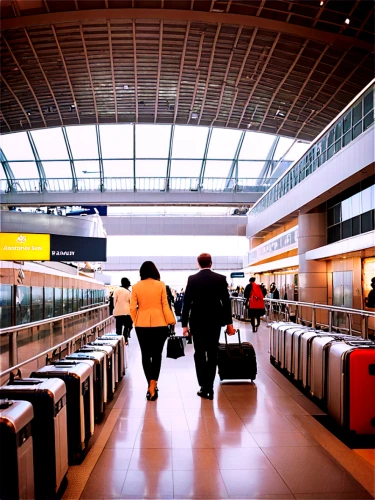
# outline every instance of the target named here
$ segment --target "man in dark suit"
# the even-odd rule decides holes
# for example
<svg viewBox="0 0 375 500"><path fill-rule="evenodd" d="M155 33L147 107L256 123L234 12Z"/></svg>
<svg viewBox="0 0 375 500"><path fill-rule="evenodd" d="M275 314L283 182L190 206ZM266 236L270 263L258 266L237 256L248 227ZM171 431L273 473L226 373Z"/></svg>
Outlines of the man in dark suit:
<svg viewBox="0 0 375 500"><path fill-rule="evenodd" d="M198 256L199 273L189 277L185 295L181 321L183 329L183 335L187 336L189 332L188 322L193 339L195 352L194 357L198 382L201 388L197 395L207 399L213 399L213 386L216 373L218 345L221 327L227 324L227 333L232 336L235 332L232 323L231 308L226 279L224 276L211 271L212 262L211 255L204 253Z"/></svg>

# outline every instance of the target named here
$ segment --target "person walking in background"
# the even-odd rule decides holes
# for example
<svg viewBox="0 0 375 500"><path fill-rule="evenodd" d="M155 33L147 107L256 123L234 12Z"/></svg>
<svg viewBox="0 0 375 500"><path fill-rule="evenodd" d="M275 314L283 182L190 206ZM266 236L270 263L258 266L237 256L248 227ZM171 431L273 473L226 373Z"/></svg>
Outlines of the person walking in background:
<svg viewBox="0 0 375 500"><path fill-rule="evenodd" d="M171 309L172 309L172 305L174 305L174 298L171 290L169 286L167 284L166 287L168 303Z"/></svg>
<svg viewBox="0 0 375 500"><path fill-rule="evenodd" d="M365 306L368 308L375 308L375 278L374 276L371 280L371 285L370 285L372 289L370 291L367 297L366 299L365 297Z"/></svg>
<svg viewBox="0 0 375 500"><path fill-rule="evenodd" d="M114 293L115 292L111 291L108 300L109 310L109 314L111 315L113 314L114 306L114 296L113 298Z"/></svg>
<svg viewBox="0 0 375 500"><path fill-rule="evenodd" d="M271 298L274 299L278 300L280 299L280 295L279 291L276 286L275 282L273 282L272 284L271 282L270 290ZM273 310L274 312L278 312L279 304L273 303Z"/></svg>
<svg viewBox="0 0 375 500"><path fill-rule="evenodd" d="M250 320L252 326L253 332L257 332L257 330L260 325L260 317L264 315L265 313L264 297L260 286L255 283L255 278L253 277L249 279L249 283L246 287L244 293L244 298L248 300L247 307L248 307Z"/></svg>
<svg viewBox="0 0 375 500"><path fill-rule="evenodd" d="M213 399L214 391L213 387L216 374L218 344L220 335L221 327L227 325L227 334L232 336L235 332L232 323L231 308L226 277L211 271L212 259L210 254L203 253L198 256L199 273L189 277L185 293L181 320L183 329L183 335L188 337L189 333L188 323L193 338L194 348L194 357L197 377L200 388L197 395L206 399Z"/></svg>
<svg viewBox="0 0 375 500"><path fill-rule="evenodd" d="M116 335L123 335L125 339L125 344L128 344L128 340L132 326L132 322L130 314L130 306L131 292L128 290L131 284L128 278L121 278L121 287L116 289L113 295L113 302L114 306L113 313L116 319Z"/></svg>
<svg viewBox="0 0 375 500"><path fill-rule="evenodd" d="M260 287L262 291L263 295L263 297L266 297L267 293L267 289L264 284L265 283L261 283Z"/></svg>
<svg viewBox="0 0 375 500"><path fill-rule="evenodd" d="M150 261L145 261L140 268L140 276L141 280L133 286L130 307L130 313L133 320L141 350L142 356L142 363L148 386L146 397L150 401L155 401L158 397L158 389L157 384L160 372L163 347L169 333L168 325L173 325L177 322L168 303L166 285L160 281L160 274L154 263Z"/></svg>

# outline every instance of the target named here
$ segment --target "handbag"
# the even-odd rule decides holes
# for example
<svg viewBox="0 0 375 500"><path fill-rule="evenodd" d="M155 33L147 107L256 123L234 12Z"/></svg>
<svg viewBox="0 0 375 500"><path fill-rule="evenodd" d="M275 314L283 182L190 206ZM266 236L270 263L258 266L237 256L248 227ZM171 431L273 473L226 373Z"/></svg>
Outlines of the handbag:
<svg viewBox="0 0 375 500"><path fill-rule="evenodd" d="M167 344L167 358L177 359L181 357L185 356L184 350L185 346L185 342L186 342L184 337L178 336L175 335L174 331L171 331L170 336L168 339Z"/></svg>

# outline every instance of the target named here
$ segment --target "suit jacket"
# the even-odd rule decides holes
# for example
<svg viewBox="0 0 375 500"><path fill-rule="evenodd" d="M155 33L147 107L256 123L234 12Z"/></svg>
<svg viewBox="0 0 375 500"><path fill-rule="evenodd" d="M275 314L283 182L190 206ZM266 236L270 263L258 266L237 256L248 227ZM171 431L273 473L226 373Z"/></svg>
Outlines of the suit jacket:
<svg viewBox="0 0 375 500"><path fill-rule="evenodd" d="M132 293L130 303L130 313L135 327L157 327L166 326L170 324L175 324L176 320L172 311L168 304L166 286L164 282L159 281L152 279L147 279L137 282L132 288Z"/></svg>
<svg viewBox="0 0 375 500"><path fill-rule="evenodd" d="M196 274L189 277L185 293L181 322L183 327L188 326L188 322L191 327L198 326L222 326L232 324L231 306L227 286L226 277L214 272L209 269L203 269Z"/></svg>

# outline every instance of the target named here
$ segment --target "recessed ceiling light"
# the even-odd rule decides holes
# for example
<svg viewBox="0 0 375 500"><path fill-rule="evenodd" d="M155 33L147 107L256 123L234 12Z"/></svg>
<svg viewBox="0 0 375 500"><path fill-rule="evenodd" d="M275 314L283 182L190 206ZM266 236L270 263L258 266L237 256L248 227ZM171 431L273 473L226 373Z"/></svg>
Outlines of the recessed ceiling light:
<svg viewBox="0 0 375 500"><path fill-rule="evenodd" d="M191 118L194 119L198 119L198 115L199 117L198 113L194 112L191 113Z"/></svg>
<svg viewBox="0 0 375 500"><path fill-rule="evenodd" d="M127 85L123 85L123 89L125 90L129 89L129 86Z"/></svg>
<svg viewBox="0 0 375 500"><path fill-rule="evenodd" d="M350 20L348 17L345 21L345 24L349 25L350 24Z"/></svg>
<svg viewBox="0 0 375 500"><path fill-rule="evenodd" d="M320 6L323 6L324 5L324 1L322 0L320 2Z"/></svg>

